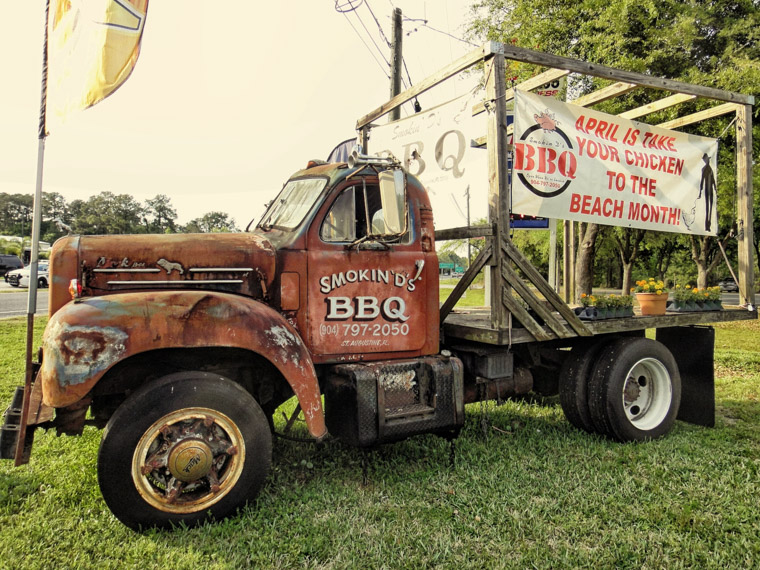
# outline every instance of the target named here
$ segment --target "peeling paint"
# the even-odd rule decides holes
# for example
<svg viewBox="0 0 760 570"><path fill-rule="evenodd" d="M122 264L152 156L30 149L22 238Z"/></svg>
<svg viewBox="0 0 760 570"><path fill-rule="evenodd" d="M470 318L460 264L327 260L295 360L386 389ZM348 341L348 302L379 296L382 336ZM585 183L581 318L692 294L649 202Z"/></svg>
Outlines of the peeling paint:
<svg viewBox="0 0 760 570"><path fill-rule="evenodd" d="M270 330L266 331L267 335L271 337L275 344L280 347L285 348L290 346L294 346L298 344L298 339L283 326L273 326Z"/></svg>
<svg viewBox="0 0 760 570"><path fill-rule="evenodd" d="M84 383L92 376L106 370L120 359L126 350L124 343L128 337L127 333L115 327L77 326L56 322L46 332L44 341L46 357L57 363L58 381L61 386L66 386Z"/></svg>
<svg viewBox="0 0 760 570"><path fill-rule="evenodd" d="M405 390L406 391L412 390L416 384L414 370L407 370L409 371L393 372L389 372L380 374L380 382L386 390L393 391Z"/></svg>

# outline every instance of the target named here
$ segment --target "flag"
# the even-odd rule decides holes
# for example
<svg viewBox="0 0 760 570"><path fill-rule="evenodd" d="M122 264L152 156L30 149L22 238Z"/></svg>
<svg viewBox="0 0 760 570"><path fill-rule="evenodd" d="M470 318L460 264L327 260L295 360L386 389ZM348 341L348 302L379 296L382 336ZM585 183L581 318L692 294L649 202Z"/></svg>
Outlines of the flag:
<svg viewBox="0 0 760 570"><path fill-rule="evenodd" d="M148 0L49 0L47 65L47 106L50 119L62 121L71 113L94 105L115 91L130 75L138 58L148 4Z"/></svg>

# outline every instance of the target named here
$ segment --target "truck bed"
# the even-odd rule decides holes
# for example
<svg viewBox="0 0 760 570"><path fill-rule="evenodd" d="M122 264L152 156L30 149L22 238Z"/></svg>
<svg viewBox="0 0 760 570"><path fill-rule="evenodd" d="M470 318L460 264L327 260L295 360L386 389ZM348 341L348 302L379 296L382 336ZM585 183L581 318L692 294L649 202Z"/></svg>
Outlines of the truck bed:
<svg viewBox="0 0 760 570"><path fill-rule="evenodd" d="M707 325L711 323L758 319L757 308L751 311L740 307L729 307L719 311L699 311L683 313L670 313L660 316L642 316L638 314L630 317L583 321L587 328L595 335L656 328L695 325ZM447 342L453 340L465 340L500 346L532 342L536 342L535 338L523 327L517 326L501 330L494 329L491 324L489 307L454 310L446 318L443 325L443 334ZM558 340L549 327L543 326L544 331ZM555 317L561 318L556 312Z"/></svg>

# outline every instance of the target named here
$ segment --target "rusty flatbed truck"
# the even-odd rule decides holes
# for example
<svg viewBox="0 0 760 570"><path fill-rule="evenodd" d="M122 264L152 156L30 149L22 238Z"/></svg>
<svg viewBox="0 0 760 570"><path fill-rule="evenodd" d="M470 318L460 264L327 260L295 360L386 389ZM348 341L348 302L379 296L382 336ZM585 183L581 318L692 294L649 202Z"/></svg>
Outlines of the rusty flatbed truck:
<svg viewBox="0 0 760 570"><path fill-rule="evenodd" d="M256 495L270 470L273 414L278 406L295 395L309 433L318 441L330 434L350 444L366 447L423 433L454 436L463 424L465 403L539 390L533 378L552 379L569 420L578 427L623 441L651 439L666 434L677 417L709 426L713 420L713 333L703 322L757 318L752 283L751 97L631 73L490 42L361 119L357 125L365 140L369 123L446 78L478 64L484 64L487 94L488 127L490 226L435 232L430 198L420 182L393 159L354 154L348 164L312 164L292 176L253 232L221 235L67 236L53 246L49 316L31 385L18 388L2 429L2 457L28 462L35 428L54 428L64 434L80 434L86 424L104 428L98 459L98 481L107 505L122 522L133 528L197 523L209 516L224 517ZM606 77L612 84L575 102L585 106L641 86L670 91L676 95L650 103L654 110L694 96L724 103L673 122L674 127L729 112L737 114L739 281L744 308L702 313L582 322L519 251L509 238L507 150L505 58L541 65L547 69L518 88L529 89L569 72ZM486 234L488 245L441 308L435 239ZM481 269L491 275L490 313L454 312L452 304ZM657 328L657 341L642 337L647 328Z"/></svg>

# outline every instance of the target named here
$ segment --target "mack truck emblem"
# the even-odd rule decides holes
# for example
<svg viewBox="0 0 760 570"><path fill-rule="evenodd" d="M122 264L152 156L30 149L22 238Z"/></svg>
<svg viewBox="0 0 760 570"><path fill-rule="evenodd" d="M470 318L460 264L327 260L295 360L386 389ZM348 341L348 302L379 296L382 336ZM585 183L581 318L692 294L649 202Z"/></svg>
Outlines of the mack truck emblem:
<svg viewBox="0 0 760 570"><path fill-rule="evenodd" d="M184 272L183 266L177 262L171 262L163 258L161 258L155 263L166 271L169 276L173 270L177 271L179 275L182 275Z"/></svg>

